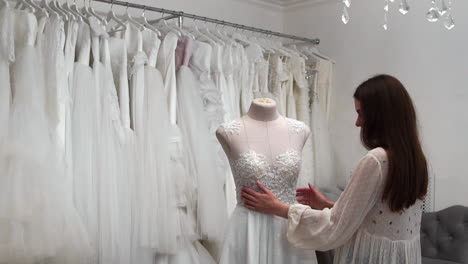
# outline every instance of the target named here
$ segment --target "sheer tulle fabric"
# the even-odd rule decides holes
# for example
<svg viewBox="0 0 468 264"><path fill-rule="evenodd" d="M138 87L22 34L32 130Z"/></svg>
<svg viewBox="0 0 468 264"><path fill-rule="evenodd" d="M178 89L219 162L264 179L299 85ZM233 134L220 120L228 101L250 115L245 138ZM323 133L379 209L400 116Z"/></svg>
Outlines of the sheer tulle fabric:
<svg viewBox="0 0 468 264"><path fill-rule="evenodd" d="M4 146L1 158L2 167L0 190L0 230L3 235L0 245L0 259L6 263L34 263L41 262L47 259L50 263L85 263L89 262L90 251L87 235L72 205L69 200L57 200L56 197L65 197L66 189L65 179L63 175L63 164L57 155L57 151L50 135L51 131L46 112L46 99L44 74L42 64L43 60L41 50L34 47L37 31L37 25L34 15L21 11L16 10L13 14L16 18L16 22L21 25L15 33L18 40L16 48L16 60L11 69L11 86L14 91L8 134L8 144Z"/></svg>
<svg viewBox="0 0 468 264"><path fill-rule="evenodd" d="M178 112L181 114L179 119L184 142L191 142L187 146L192 171L196 176L198 184L198 216L201 234L209 239L220 240L224 229L224 224L227 218L226 205L223 192L224 176L223 172L216 166L212 166L213 160L217 160L216 148L211 139L209 134L208 123L204 115L203 104L199 91L197 82L191 70L187 66L182 66L178 72L177 79L179 87L178 100Z"/></svg>
<svg viewBox="0 0 468 264"><path fill-rule="evenodd" d="M282 218L251 211L241 206L237 206L227 225L226 235L224 240L222 256L220 260L220 264L233 264L237 263L256 264L272 264L295 263L306 264L315 263L315 251L296 248L288 242L286 236L287 224L287 220Z"/></svg>

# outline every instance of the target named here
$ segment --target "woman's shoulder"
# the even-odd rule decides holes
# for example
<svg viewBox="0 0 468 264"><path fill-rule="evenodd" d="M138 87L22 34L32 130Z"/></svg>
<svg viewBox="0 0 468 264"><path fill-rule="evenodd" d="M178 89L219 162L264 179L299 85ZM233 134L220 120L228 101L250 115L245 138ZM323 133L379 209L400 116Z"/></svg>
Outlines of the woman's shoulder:
<svg viewBox="0 0 468 264"><path fill-rule="evenodd" d="M373 157L379 161L381 163L386 163L388 160L387 152L384 148L380 147L378 147L369 151L367 155L369 155Z"/></svg>

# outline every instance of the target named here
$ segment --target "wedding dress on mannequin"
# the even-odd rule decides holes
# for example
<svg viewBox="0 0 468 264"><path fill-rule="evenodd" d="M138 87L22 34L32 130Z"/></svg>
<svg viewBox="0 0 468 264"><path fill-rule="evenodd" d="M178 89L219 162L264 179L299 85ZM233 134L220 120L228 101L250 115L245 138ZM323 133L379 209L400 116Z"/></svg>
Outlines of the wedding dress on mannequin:
<svg viewBox="0 0 468 264"><path fill-rule="evenodd" d="M277 111L275 102L270 99L255 99L252 104L247 115L223 125L217 130L217 135L229 159L236 186L238 204L227 226L220 264L241 263L253 264L300 263L316 263L315 252L295 248L288 243L286 236L287 220L274 216L251 211L244 207L240 194L243 187L248 187L258 191L256 184L257 180L270 190L283 202L289 204L296 204L296 183L301 165L301 154L303 146L310 132L308 127L302 122L280 116Z"/></svg>

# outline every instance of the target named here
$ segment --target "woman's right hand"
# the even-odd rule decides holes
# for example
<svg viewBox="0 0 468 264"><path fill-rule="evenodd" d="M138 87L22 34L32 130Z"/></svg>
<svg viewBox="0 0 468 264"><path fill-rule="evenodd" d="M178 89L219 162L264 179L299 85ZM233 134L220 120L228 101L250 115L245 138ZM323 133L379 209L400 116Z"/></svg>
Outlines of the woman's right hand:
<svg viewBox="0 0 468 264"><path fill-rule="evenodd" d="M296 193L297 201L302 204L310 206L312 208L321 210L325 208L332 208L334 204L334 203L328 200L322 193L309 183L307 188L300 188L296 190Z"/></svg>

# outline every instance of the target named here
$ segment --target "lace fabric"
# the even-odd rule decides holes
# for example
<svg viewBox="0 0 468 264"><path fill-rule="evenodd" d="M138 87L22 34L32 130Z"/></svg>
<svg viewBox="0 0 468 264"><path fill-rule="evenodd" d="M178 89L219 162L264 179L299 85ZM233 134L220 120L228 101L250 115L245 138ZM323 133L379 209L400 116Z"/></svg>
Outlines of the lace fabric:
<svg viewBox="0 0 468 264"><path fill-rule="evenodd" d="M297 247L320 250L336 249L335 263L345 264L370 263L384 264L389 263L421 263L419 230L421 221L422 209L422 201L417 201L414 205L402 212L398 213L391 212L386 203L381 200L386 176L388 169L388 162L385 150L378 148L369 152L360 162L349 184L332 209L316 210L304 205L292 205L289 210L288 240Z"/></svg>
<svg viewBox="0 0 468 264"><path fill-rule="evenodd" d="M295 188L302 161L300 149L293 144L290 138L285 150L272 158L255 150L247 143L248 148L234 158L230 158L230 163L235 183L238 203L228 223L220 261L221 264L241 263L254 264L307 263L317 263L314 251L295 248L287 242L286 235L287 221L278 217L251 211L245 208L240 197L240 190L245 186L260 192L256 184L257 180L270 190L283 202L289 204L296 204L296 193ZM234 120L221 126L225 134L233 140L242 139L246 131L245 123L238 120ZM308 129L304 123L296 120L287 119L277 127L285 128L281 125L287 125L284 136L302 136Z"/></svg>

